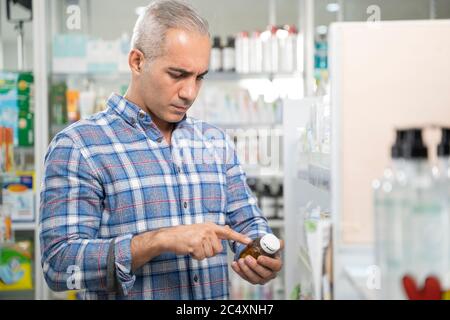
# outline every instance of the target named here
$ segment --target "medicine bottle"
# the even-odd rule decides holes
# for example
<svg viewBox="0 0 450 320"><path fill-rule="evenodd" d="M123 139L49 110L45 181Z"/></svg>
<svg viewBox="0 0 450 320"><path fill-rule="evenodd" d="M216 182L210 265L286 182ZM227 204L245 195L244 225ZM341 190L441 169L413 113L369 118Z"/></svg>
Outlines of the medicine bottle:
<svg viewBox="0 0 450 320"><path fill-rule="evenodd" d="M241 253L240 258L244 258L249 255L256 259L261 255L264 255L269 257L274 258L276 253L279 251L281 244L279 239L275 235L271 234L267 234L263 236L256 239L249 244L247 246Z"/></svg>

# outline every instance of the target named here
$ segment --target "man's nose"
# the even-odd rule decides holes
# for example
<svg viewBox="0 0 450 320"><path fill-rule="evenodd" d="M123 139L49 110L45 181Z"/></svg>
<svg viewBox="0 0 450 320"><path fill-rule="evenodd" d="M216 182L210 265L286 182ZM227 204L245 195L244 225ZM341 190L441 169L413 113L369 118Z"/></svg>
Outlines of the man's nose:
<svg viewBox="0 0 450 320"><path fill-rule="evenodd" d="M179 97L184 100L187 101L191 102L195 100L197 92L197 89L195 80L191 80L189 79L184 83L179 92Z"/></svg>

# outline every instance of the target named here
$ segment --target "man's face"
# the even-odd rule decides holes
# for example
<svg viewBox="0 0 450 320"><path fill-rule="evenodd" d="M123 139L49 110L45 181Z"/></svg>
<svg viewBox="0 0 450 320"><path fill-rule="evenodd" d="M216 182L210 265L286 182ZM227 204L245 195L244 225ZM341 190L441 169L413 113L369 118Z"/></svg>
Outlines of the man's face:
<svg viewBox="0 0 450 320"><path fill-rule="evenodd" d="M165 46L165 51L163 55L153 60L147 70L142 73L139 78L140 95L147 110L158 120L170 123L175 123L181 121L195 100L201 87L203 77L208 71L210 53L211 47L209 37L204 35L179 29L169 29L166 35Z"/></svg>

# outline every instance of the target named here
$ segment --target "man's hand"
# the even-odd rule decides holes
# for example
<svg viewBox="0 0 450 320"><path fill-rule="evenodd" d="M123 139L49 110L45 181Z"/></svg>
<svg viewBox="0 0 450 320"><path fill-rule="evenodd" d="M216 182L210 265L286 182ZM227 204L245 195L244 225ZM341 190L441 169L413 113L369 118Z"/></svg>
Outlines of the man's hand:
<svg viewBox="0 0 450 320"><path fill-rule="evenodd" d="M212 257L223 251L223 247L220 240L233 240L246 245L251 242L251 239L233 230L228 226L220 226L210 222L190 225L182 225L165 229L162 233L165 240L164 243L163 251L172 252L181 255L190 254L195 260L202 260L206 258Z"/></svg>
<svg viewBox="0 0 450 320"><path fill-rule="evenodd" d="M252 284L258 284L262 285L265 284L276 277L278 272L282 269L282 263L279 253L276 258L272 258L265 256L260 255L256 261L252 256L248 256L244 259L240 259L232 262L232 269L242 278ZM284 243L281 239L281 250L284 246Z"/></svg>

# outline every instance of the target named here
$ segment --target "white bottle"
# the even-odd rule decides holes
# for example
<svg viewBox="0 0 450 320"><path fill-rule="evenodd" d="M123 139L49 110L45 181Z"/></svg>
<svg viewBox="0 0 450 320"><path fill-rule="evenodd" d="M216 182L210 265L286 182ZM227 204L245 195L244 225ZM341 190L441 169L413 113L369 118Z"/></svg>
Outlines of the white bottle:
<svg viewBox="0 0 450 320"><path fill-rule="evenodd" d="M295 44L296 42L296 52L295 71L298 72L303 72L304 70L304 37L302 33L298 32L295 37L296 37Z"/></svg>
<svg viewBox="0 0 450 320"><path fill-rule="evenodd" d="M235 48L235 41L234 37L228 37L227 39L227 43L226 47L224 47L222 51L222 55L223 71L226 72L232 72L236 71L236 67L235 56L236 55Z"/></svg>
<svg viewBox="0 0 450 320"><path fill-rule="evenodd" d="M256 31L252 33L252 34L249 41L250 41L249 53L250 53L249 64L250 62L250 72L253 73L261 73L263 68L263 46L261 38L261 32L257 31Z"/></svg>
<svg viewBox="0 0 450 320"><path fill-rule="evenodd" d="M272 36L273 31L274 33L276 29L275 27L269 27L268 29L261 33L261 39L263 51L263 72L269 73L273 72L273 65L272 67L273 62L276 57L274 57L273 42L274 44L273 38L277 39L276 38L276 34Z"/></svg>
<svg viewBox="0 0 450 320"><path fill-rule="evenodd" d="M286 25L283 29L277 29L278 44L279 46L278 50L279 58L279 71L286 73L294 72L296 68L295 63L296 63L297 47L297 32L294 26L290 26Z"/></svg>
<svg viewBox="0 0 450 320"><path fill-rule="evenodd" d="M375 250L375 260L376 264L379 268L381 277L381 286L378 298L390 300L403 298L402 288L399 282L400 277L400 267L402 259L403 242L402 237L403 232L402 228L403 224L401 205L400 201L399 184L404 177L404 168L403 141L405 137L406 131L402 130L397 130L395 143L391 149L392 164L384 170L382 178L373 182L374 194Z"/></svg>
<svg viewBox="0 0 450 320"><path fill-rule="evenodd" d="M269 185L265 185L263 193L262 192L260 200L261 204L261 209L263 213L264 217L268 218L266 219L271 219L275 218L276 214L276 198L272 195L271 191L271 187Z"/></svg>
<svg viewBox="0 0 450 320"><path fill-rule="evenodd" d="M276 73L279 71L279 39L277 35L279 28L275 26L270 27L271 34L271 38L270 38L272 54L271 65L271 71L269 72Z"/></svg>
<svg viewBox="0 0 450 320"><path fill-rule="evenodd" d="M441 141L437 148L438 152L438 164L437 171L438 175L436 181L437 179L438 188L440 191L440 196L445 203L446 209L448 214L450 214L450 128L442 128L442 136ZM445 289L449 289L450 283L448 283ZM448 280L450 277L450 269L447 278ZM449 257L449 265L450 263L450 255Z"/></svg>
<svg viewBox="0 0 450 320"><path fill-rule="evenodd" d="M402 267L403 275L411 275L415 280L418 286L423 286L427 277L436 276L440 282L442 288L448 288L447 274L449 270L448 264L449 248L448 237L449 215L446 204L447 200L442 198L439 184L435 183L428 161L428 151L422 140L422 133L420 129L411 129L406 132L404 154L406 159L405 167L407 186L403 188L405 196L403 200L404 219L403 250L404 263Z"/></svg>
<svg viewBox="0 0 450 320"><path fill-rule="evenodd" d="M242 40L241 33L238 33L235 38L235 66L237 74L242 72Z"/></svg>
<svg viewBox="0 0 450 320"><path fill-rule="evenodd" d="M221 41L220 37L214 37L213 40L213 45L211 49L210 66L210 71L213 72L218 72L222 71L222 52Z"/></svg>
<svg viewBox="0 0 450 320"><path fill-rule="evenodd" d="M249 39L248 32L243 31L245 32L240 32L236 38L236 44L235 42L236 50L236 71L239 73L249 73Z"/></svg>
<svg viewBox="0 0 450 320"><path fill-rule="evenodd" d="M94 114L95 110L96 98L96 94L92 83L87 83L89 84L85 84L85 86L86 90L80 92L79 102L80 112L80 117L81 119L85 119Z"/></svg>

